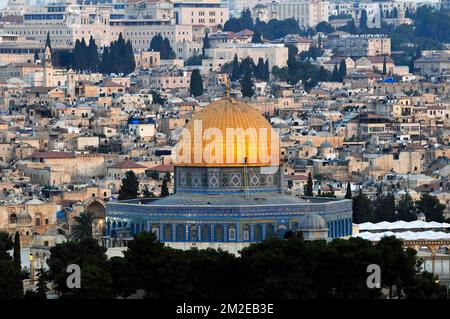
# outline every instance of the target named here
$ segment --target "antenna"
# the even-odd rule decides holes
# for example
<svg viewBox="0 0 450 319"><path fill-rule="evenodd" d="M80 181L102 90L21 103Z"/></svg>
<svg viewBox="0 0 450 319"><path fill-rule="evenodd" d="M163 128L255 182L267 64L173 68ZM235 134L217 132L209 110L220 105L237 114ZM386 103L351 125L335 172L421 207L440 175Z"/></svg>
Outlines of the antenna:
<svg viewBox="0 0 450 319"><path fill-rule="evenodd" d="M230 81L228 77L227 76L226 83L226 89L225 93L227 98L231 97L230 96Z"/></svg>

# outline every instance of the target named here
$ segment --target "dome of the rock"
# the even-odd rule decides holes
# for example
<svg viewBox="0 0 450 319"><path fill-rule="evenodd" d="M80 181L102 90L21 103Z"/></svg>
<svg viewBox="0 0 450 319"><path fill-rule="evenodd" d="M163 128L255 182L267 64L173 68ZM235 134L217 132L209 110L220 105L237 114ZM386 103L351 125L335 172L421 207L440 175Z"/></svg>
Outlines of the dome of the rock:
<svg viewBox="0 0 450 319"><path fill-rule="evenodd" d="M186 126L189 136L188 140L183 136L180 142L183 148L177 156L176 162L177 166L203 166L207 167L216 166L243 166L245 162L249 166L266 166L279 164L279 138L266 118L254 108L243 102L230 98L224 98L212 103L194 115ZM191 155L186 157L185 150Z"/></svg>

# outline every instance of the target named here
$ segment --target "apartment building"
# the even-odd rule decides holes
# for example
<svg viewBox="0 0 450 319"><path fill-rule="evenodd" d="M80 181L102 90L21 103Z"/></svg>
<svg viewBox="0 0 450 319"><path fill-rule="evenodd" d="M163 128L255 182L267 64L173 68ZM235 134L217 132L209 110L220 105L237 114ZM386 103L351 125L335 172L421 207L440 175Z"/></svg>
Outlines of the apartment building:
<svg viewBox="0 0 450 319"><path fill-rule="evenodd" d="M341 56L361 57L366 56L391 55L391 39L385 35L351 35L347 33L338 31L331 34L323 41L324 47L333 51L334 54Z"/></svg>
<svg viewBox="0 0 450 319"><path fill-rule="evenodd" d="M289 18L293 18L297 20L300 26L304 28L315 27L319 23L323 21L328 22L329 12L329 1L313 0L281 0L278 2L271 2L267 4L267 7L269 12L268 17L274 17L281 20Z"/></svg>
<svg viewBox="0 0 450 319"><path fill-rule="evenodd" d="M229 18L229 11L227 7L221 3L221 0L193 0L185 1L175 0L173 5L174 7L175 24L186 25L202 25L208 27L213 27L219 25L223 25Z"/></svg>
<svg viewBox="0 0 450 319"><path fill-rule="evenodd" d="M138 16L127 13L122 5L110 4L98 5L80 5L61 3L54 3L39 7L31 7L23 16L23 20L16 20L12 22L3 22L0 28L4 33L33 38L43 46L49 33L53 48L72 48L77 40L85 39L86 41L92 36L99 47L108 46L110 42L117 39L120 33L127 41L129 38L136 52L149 49L151 38L158 34L168 38L178 57L183 58L183 44L192 42L192 25L176 25L171 17L167 17L163 9L152 14ZM161 5L166 2L161 1Z"/></svg>

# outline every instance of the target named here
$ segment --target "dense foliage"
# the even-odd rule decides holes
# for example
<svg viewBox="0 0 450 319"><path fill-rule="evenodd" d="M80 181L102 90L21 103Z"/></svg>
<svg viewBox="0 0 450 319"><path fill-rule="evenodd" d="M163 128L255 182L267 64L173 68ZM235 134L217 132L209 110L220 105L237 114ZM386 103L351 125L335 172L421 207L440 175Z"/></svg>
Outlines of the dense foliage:
<svg viewBox="0 0 450 319"><path fill-rule="evenodd" d="M353 198L353 223L375 222L386 221L392 222L397 220L412 221L417 219L417 214L421 213L425 214L426 220L429 221L443 222L444 218L443 214L445 209L445 205L441 204L437 198L431 195L427 194L422 195L420 199L414 202L409 194L402 195L402 196L396 205L395 202L394 197L391 193L385 194L379 192L374 200L372 201L365 195L360 190L358 195Z"/></svg>
<svg viewBox="0 0 450 319"><path fill-rule="evenodd" d="M301 234L296 234L285 240L276 238L253 244L242 250L240 258L220 250L190 250L182 251L166 247L158 241L153 233L142 232L129 243L128 248L124 253L124 258L114 257L107 261L103 250L92 239L84 242L60 244L53 248L48 263L50 267L50 276L57 284L57 289L65 298L70 297L90 298L127 297L142 289L146 298L157 299L245 298L256 299L306 299L317 298L350 299L365 299L382 298L381 289L369 289L366 284L368 264L377 264L381 266L381 288L387 288L391 294L396 290L401 292L401 298L445 298L445 290L436 283L434 275L426 273L419 274L417 266L418 262L414 250L404 249L401 241L391 237L384 238L375 245L368 241L360 238L352 238L348 240L336 239L329 243L322 241L303 241ZM64 282L68 275L64 268L71 263L79 264L82 270L81 289L68 290Z"/></svg>

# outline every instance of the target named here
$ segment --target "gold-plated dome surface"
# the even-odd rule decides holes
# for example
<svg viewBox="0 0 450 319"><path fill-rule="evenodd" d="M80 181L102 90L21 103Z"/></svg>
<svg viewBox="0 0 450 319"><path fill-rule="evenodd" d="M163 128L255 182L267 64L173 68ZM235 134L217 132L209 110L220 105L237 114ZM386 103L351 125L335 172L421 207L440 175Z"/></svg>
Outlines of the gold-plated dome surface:
<svg viewBox="0 0 450 319"><path fill-rule="evenodd" d="M184 148L192 154L182 160L179 154L176 161L177 166L243 166L245 162L249 166L261 166L278 165L280 156L278 147L279 139L278 135L272 131L272 126L256 109L238 100L230 98L224 98L210 104L194 115L186 126L190 136L190 140L182 138L182 143L191 149ZM277 152L273 157L272 152ZM273 163L275 157L277 163Z"/></svg>

